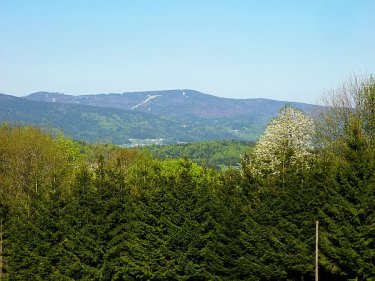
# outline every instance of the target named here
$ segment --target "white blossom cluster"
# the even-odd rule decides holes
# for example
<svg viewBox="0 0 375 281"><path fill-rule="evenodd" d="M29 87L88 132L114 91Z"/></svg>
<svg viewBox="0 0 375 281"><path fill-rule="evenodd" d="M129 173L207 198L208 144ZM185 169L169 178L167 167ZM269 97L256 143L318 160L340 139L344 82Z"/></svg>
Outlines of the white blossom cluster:
<svg viewBox="0 0 375 281"><path fill-rule="evenodd" d="M268 175L284 175L286 168L291 167L298 169L308 167L308 160L312 155L312 138L314 130L314 125L313 120L302 112L290 106L285 106L280 112L278 116L270 122L264 133L260 138L254 149L247 165L254 176L262 177Z"/></svg>

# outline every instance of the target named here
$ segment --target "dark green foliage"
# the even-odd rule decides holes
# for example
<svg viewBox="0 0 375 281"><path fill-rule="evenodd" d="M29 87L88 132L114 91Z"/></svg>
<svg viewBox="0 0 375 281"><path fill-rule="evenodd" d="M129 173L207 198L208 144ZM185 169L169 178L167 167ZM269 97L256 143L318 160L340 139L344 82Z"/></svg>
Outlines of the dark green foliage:
<svg viewBox="0 0 375 281"><path fill-rule="evenodd" d="M326 201L321 210L320 215L324 229L322 234L323 264L327 270L343 276L353 278L357 277L361 279L370 277L375 275L375 258L372 252L374 248L374 216L375 204L374 200L375 196L375 167L374 148L369 145L368 140L364 136L360 128L359 119L353 116L346 130L346 134L342 141L341 153L339 156L336 169L332 175L332 183L326 187Z"/></svg>
<svg viewBox="0 0 375 281"><path fill-rule="evenodd" d="M145 188L140 191L134 204L135 208L134 212L135 219L131 224L132 231L129 241L129 247L130 257L126 260L127 266L123 270L123 277L145 280L150 279L155 280L159 279L168 280L198 280L202 276L199 253L201 242L203 211L202 200L207 197L207 185L200 184L197 177L192 174L196 172L201 173L201 169L192 166L191 162L182 161L173 168L169 166L153 166L161 173L166 176L156 181L151 179L153 173L145 175L146 181L154 184L146 184Z"/></svg>
<svg viewBox="0 0 375 281"><path fill-rule="evenodd" d="M64 204L57 191L48 199L41 199L36 198L32 199L31 210L26 214L19 214L13 218L9 224L9 239L7 247L8 265L7 270L10 280L55 280L57 277L60 280L70 280L63 276L59 270L59 263L66 258L64 250L61 246L63 239L63 234L62 215L61 211Z"/></svg>
<svg viewBox="0 0 375 281"><path fill-rule="evenodd" d="M307 280L314 280L315 220L320 220L320 254L319 259L321 280L346 280L350 278L365 280L374 276L374 236L375 168L374 147L359 129L354 117L334 150L318 150L308 169L296 171L286 166L284 179L256 181L247 170L228 169L223 172L202 167L187 159L157 160L138 150L122 150L109 147L93 149L82 144L78 146L84 151L90 151L90 163L75 162L76 145L58 140L59 147L67 145L65 153L53 154L54 142L47 142L52 149L40 150L40 161L29 167L20 160L27 159L27 152L21 153L25 147L30 151L30 143L15 138L10 142L11 128L0 130L0 139L5 140L0 147L0 215L4 250L1 256L5 262L4 277L8 280ZM36 171L51 167L43 177L28 172L23 190L28 191L26 195L17 189L17 177L10 177L8 170L12 155L23 155L18 162ZM223 145L230 150L239 143L227 142L219 144L204 143L191 150L199 157L219 151ZM52 159L69 156L64 165L71 168L66 170L45 161L50 155ZM25 130L20 138L35 136L34 132ZM66 176L68 170L73 172L74 180Z"/></svg>
<svg viewBox="0 0 375 281"><path fill-rule="evenodd" d="M241 246L239 241L241 230L241 225L246 215L243 211L243 192L241 188L241 177L238 171L230 169L221 177L215 191L209 195L210 199L209 210L206 223L205 246L201 251L204 263L211 276L215 276L223 280L237 280L240 266L238 262L241 256Z"/></svg>

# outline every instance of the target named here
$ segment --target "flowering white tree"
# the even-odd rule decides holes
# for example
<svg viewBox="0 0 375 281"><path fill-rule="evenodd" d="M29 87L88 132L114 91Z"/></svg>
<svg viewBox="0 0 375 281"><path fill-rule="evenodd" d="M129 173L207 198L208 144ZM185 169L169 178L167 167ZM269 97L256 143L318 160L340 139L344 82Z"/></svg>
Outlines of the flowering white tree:
<svg viewBox="0 0 375 281"><path fill-rule="evenodd" d="M312 155L312 141L314 130L314 123L312 119L299 110L287 105L281 109L279 115L272 120L255 146L252 152L245 161L245 165L255 177L262 178L269 176L281 177L284 182L286 167L293 167L297 169L308 167L308 160Z"/></svg>

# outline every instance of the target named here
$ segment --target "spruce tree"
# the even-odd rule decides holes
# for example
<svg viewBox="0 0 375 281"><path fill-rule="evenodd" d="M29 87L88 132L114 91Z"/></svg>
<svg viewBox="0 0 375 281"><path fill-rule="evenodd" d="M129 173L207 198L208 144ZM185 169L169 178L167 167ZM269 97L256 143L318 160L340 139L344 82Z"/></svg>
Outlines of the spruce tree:
<svg viewBox="0 0 375 281"><path fill-rule="evenodd" d="M320 214L322 222L322 257L321 264L333 273L339 274L344 278L357 278L364 279L375 275L374 258L370 251L374 247L373 232L374 206L375 198L374 194L375 186L375 163L373 147L369 145L368 140L364 135L362 129L361 120L356 116L352 116L343 136L338 144L337 167L332 185L327 186L327 200Z"/></svg>

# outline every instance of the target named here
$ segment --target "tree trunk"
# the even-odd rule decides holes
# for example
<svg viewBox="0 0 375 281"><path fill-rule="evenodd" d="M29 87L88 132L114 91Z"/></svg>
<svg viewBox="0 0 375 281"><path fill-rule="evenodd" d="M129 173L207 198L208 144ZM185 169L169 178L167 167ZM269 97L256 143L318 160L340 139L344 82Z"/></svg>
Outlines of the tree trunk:
<svg viewBox="0 0 375 281"><path fill-rule="evenodd" d="M318 266L319 266L318 262L319 262L318 252L319 246L318 248L319 234L318 235L319 227L319 221L316 221L316 235L315 252L315 281L318 281L319 279Z"/></svg>
<svg viewBox="0 0 375 281"><path fill-rule="evenodd" d="M3 280L4 274L4 265L5 263L3 253L3 220L4 219L0 218L0 281Z"/></svg>

